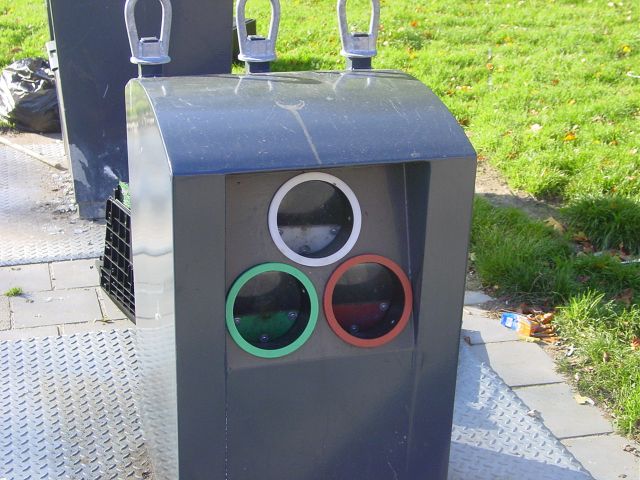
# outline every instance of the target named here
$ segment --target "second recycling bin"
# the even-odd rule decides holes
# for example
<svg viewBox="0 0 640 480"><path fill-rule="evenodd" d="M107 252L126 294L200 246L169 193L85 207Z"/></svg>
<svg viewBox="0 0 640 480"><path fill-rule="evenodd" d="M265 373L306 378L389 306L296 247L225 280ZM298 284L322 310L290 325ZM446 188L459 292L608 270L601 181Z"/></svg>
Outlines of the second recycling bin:
<svg viewBox="0 0 640 480"><path fill-rule="evenodd" d="M446 479L476 158L466 135L440 100L418 80L398 71L357 70L135 79L126 87L137 324L140 330L141 379L145 392L142 419L156 478L255 480L405 480Z"/></svg>

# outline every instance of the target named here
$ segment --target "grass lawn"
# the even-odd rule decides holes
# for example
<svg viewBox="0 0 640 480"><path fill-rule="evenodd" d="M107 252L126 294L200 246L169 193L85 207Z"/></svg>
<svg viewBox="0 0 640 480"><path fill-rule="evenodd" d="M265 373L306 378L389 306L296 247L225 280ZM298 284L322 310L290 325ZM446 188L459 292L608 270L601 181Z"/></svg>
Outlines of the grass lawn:
<svg viewBox="0 0 640 480"><path fill-rule="evenodd" d="M640 8L638 1L573 0L493 1L460 0L450 1L382 0L379 52L374 67L406 70L430 86L452 111L477 148L480 160L498 167L511 186L562 207L558 217L569 229L562 234L516 210L497 208L480 199L476 202L472 243L474 268L493 293L556 310L556 326L575 352L561 365L576 378L581 390L611 410L624 434L640 436L640 345L633 343L640 335L640 264L622 262L640 254ZM334 0L283 0L276 70L342 69ZM46 13L43 0L0 0L0 67L18 57L44 54ZM363 32L368 22L369 0L349 0L350 24ZM258 19L259 33L265 33L269 8L267 0L251 0L247 15Z"/></svg>
<svg viewBox="0 0 640 480"><path fill-rule="evenodd" d="M582 393L591 397L613 415L621 432L640 439L640 263L623 263L634 258L619 250L596 251L580 231L571 228L563 234L541 222L533 220L516 208L496 208L483 199L476 198L471 247L474 268L484 283L495 295L508 298L512 304L521 302L549 311L555 310L554 324L572 354L561 361L561 369L573 377ZM636 222L635 228L640 228L640 222Z"/></svg>
<svg viewBox="0 0 640 480"><path fill-rule="evenodd" d="M0 0L0 69L17 59L35 56L47 58L45 43L49 39L46 4L44 0Z"/></svg>

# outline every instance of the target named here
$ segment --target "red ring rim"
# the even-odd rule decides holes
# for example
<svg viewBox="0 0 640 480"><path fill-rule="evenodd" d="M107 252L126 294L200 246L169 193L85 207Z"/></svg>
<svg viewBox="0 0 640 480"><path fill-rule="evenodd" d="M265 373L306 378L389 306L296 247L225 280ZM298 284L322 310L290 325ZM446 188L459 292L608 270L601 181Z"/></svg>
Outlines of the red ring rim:
<svg viewBox="0 0 640 480"><path fill-rule="evenodd" d="M400 334L408 324L412 309L413 297L411 283L402 268L396 263L388 258L379 255L365 254L351 258L339 265L337 269L332 273L327 282L323 300L325 316L330 327L338 337L347 343L355 346L369 348L378 347L390 342ZM353 336L342 328L337 319L333 310L332 299L336 284L342 276L349 268L364 263L375 263L385 267L395 274L402 286L404 295L404 304L402 314L397 324L386 334L373 339L364 339Z"/></svg>

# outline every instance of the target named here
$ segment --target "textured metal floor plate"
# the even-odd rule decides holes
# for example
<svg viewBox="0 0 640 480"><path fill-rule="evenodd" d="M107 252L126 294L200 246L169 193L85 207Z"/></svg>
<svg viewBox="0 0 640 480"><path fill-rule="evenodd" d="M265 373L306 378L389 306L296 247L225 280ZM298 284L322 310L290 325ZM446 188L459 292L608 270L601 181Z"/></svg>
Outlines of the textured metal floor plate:
<svg viewBox="0 0 640 480"><path fill-rule="evenodd" d="M72 480L151 478L150 471L136 407L136 397L133 390L136 374L134 331L110 331L71 336L51 337L26 341L0 342L0 478L15 480L39 479Z"/></svg>
<svg viewBox="0 0 640 480"><path fill-rule="evenodd" d="M124 479L152 479L153 475L146 453L139 415L140 397L136 389L139 373L136 361L136 331L126 330L18 341L0 341L0 479L13 480L49 479L81 480ZM454 480L587 480L592 479L538 419L528 416L526 407L490 369L482 365L463 346L460 356L449 479Z"/></svg>
<svg viewBox="0 0 640 480"><path fill-rule="evenodd" d="M54 169L10 147L0 145L0 230L2 234L0 245L0 266L94 257L100 256L104 247L104 226L98 223L79 219L74 206L71 174Z"/></svg>
<svg viewBox="0 0 640 480"><path fill-rule="evenodd" d="M591 477L540 420L528 414L529 409L503 381L488 367L478 361L464 344L460 351L453 424L449 476L449 480L591 480Z"/></svg>

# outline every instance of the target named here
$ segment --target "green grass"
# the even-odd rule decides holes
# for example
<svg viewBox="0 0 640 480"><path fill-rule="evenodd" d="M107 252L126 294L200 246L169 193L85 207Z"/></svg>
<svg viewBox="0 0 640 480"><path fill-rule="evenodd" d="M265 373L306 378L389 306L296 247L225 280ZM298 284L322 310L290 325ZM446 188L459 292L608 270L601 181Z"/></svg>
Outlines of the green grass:
<svg viewBox="0 0 640 480"><path fill-rule="evenodd" d="M512 187L523 189L541 198L572 200L588 195L616 194L640 200L640 80L627 74L640 74L640 2L571 1L561 0L518 2L382 0L379 56L374 61L375 67L405 70L422 80L440 96L465 128L479 153L503 172ZM333 1L294 0L283 3L276 70L305 69L333 69L342 67ZM361 30L365 28L369 1L351 0L348 5L351 22ZM267 0L249 1L249 14L258 18L260 31L266 29Z"/></svg>
<svg viewBox="0 0 640 480"><path fill-rule="evenodd" d="M15 60L27 57L47 57L45 42L49 40L46 5L44 0L0 0L0 68L4 67Z"/></svg>
<svg viewBox="0 0 640 480"><path fill-rule="evenodd" d="M640 352L632 348L631 343L634 337L640 339L640 307L636 305L626 308L613 301L606 301L602 293L588 291L571 299L558 313L555 320L561 334L571 339L573 344L578 347L574 356L562 362L563 370L577 377L577 383L581 392L594 398L609 408L615 415L618 426L624 434L637 436L640 429Z"/></svg>
<svg viewBox="0 0 640 480"><path fill-rule="evenodd" d="M616 196L610 197L597 197L581 199L563 210L570 223L571 227L582 232L591 240L595 247L601 250L612 249L623 249L632 254L640 254L640 202Z"/></svg>
<svg viewBox="0 0 640 480"><path fill-rule="evenodd" d="M12 287L3 294L8 297L13 297L22 295L24 293L22 288L20 287Z"/></svg>
<svg viewBox="0 0 640 480"><path fill-rule="evenodd" d="M578 387L612 412L621 431L628 435L640 437L640 351L631 348L632 339L640 336L640 264L623 264L617 256L601 252L586 254L579 251L567 235L562 235L543 223L532 219L518 209L495 207L478 197L475 203L471 246L473 253L473 266L485 284L498 296L505 296L515 302L525 302L546 309L557 308L558 312L554 321L562 337L577 347L576 354L562 364L565 371L579 375Z"/></svg>

